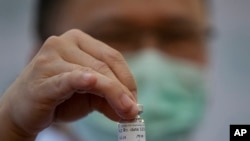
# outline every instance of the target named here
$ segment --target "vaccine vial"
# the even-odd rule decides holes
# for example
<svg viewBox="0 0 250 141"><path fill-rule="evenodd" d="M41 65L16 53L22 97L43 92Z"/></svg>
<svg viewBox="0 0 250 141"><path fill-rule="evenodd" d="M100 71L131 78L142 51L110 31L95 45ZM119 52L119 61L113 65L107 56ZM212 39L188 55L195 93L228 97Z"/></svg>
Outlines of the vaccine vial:
<svg viewBox="0 0 250 141"><path fill-rule="evenodd" d="M140 115L143 111L143 105L139 104L137 104L139 111L139 112L136 118L131 120L121 120L118 124L118 141L146 141L145 130L145 126L144 121L140 116Z"/></svg>

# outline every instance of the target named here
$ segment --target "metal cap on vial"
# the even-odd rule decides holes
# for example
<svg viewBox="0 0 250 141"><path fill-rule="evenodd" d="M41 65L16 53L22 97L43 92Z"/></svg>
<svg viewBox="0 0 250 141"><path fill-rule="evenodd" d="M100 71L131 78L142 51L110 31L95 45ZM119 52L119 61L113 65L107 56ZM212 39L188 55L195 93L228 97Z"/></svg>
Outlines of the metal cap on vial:
<svg viewBox="0 0 250 141"><path fill-rule="evenodd" d="M138 114L141 114L143 111L143 105L141 104L137 104L137 106L139 110Z"/></svg>

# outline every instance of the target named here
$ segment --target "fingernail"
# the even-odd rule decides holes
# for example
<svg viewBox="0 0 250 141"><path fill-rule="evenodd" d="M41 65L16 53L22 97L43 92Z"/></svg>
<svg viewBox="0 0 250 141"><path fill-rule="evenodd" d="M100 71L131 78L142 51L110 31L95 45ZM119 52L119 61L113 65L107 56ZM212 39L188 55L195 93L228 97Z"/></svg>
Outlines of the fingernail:
<svg viewBox="0 0 250 141"><path fill-rule="evenodd" d="M121 97L121 102L123 106L127 108L132 106L134 103L132 99L127 96L129 95L123 94Z"/></svg>
<svg viewBox="0 0 250 141"><path fill-rule="evenodd" d="M130 117L125 117L127 116L129 115L124 116L123 114L123 116L124 119L133 119L134 117L135 116L137 115L139 110L136 103L127 95L125 94L124 93L121 97L121 101L122 105L126 108L130 108L129 111L130 109L129 113ZM132 117L130 116L134 116Z"/></svg>
<svg viewBox="0 0 250 141"><path fill-rule="evenodd" d="M137 105L138 104L134 104L132 109L131 112L132 113L136 115L139 113L139 109Z"/></svg>

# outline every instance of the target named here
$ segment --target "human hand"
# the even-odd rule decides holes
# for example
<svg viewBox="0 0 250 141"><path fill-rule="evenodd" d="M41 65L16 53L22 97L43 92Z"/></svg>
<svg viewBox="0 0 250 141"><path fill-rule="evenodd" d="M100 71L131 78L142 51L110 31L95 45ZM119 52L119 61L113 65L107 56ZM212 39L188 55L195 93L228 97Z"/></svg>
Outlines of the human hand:
<svg viewBox="0 0 250 141"><path fill-rule="evenodd" d="M43 45L41 49L16 80L5 93L0 102L1 112L4 113L4 117L8 120L18 133L25 135L36 135L38 132L47 127L53 122L70 121L76 120L85 116L94 110L96 110L104 114L112 120L117 120L121 118L131 118L135 117L138 111L136 104L136 86L135 81L124 59L120 53L107 45L93 38L78 30L70 30L62 35L50 37Z"/></svg>

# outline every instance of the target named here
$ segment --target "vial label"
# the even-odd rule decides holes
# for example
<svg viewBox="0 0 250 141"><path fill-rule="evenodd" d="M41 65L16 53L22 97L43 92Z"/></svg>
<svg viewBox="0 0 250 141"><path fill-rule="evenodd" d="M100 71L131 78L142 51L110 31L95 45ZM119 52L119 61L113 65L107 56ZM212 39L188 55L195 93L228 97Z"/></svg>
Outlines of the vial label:
<svg viewBox="0 0 250 141"><path fill-rule="evenodd" d="M145 127L144 123L140 122L134 122L132 123L119 123L118 126L118 141L146 141L145 132Z"/></svg>

